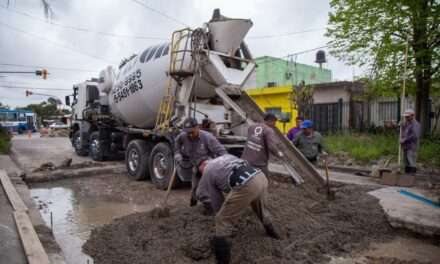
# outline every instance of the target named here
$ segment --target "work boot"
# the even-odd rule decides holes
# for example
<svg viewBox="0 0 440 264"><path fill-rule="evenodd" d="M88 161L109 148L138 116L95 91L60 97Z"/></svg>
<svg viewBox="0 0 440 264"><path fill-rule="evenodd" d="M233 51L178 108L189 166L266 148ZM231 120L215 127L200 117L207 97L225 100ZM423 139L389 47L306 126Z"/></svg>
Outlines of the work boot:
<svg viewBox="0 0 440 264"><path fill-rule="evenodd" d="M405 166L405 173L407 174L411 173L411 168L409 166Z"/></svg>
<svg viewBox="0 0 440 264"><path fill-rule="evenodd" d="M211 205L204 204L203 207L203 209L202 214L206 216L211 216L215 215L214 211Z"/></svg>
<svg viewBox="0 0 440 264"><path fill-rule="evenodd" d="M213 242L214 251L216 258L216 263L219 264L228 264L230 263L231 253L231 243L224 237L223 237L218 236L214 237Z"/></svg>
<svg viewBox="0 0 440 264"><path fill-rule="evenodd" d="M265 224L264 227L267 235L272 238L277 240L281 239L280 235L276 232L274 226L271 224Z"/></svg>
<svg viewBox="0 0 440 264"><path fill-rule="evenodd" d="M196 206L198 201L197 202L196 196L195 198L192 194L190 201L190 207Z"/></svg>

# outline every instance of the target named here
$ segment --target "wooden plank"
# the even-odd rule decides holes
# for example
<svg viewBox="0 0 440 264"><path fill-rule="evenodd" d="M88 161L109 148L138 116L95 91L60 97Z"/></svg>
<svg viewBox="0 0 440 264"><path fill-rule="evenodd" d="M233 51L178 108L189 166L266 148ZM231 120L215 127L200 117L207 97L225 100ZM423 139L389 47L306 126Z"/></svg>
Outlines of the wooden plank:
<svg viewBox="0 0 440 264"><path fill-rule="evenodd" d="M22 211L27 212L28 210L27 206L26 206L21 198L17 192L15 188L7 174L5 170L0 170L0 180L3 187L12 206L15 212L16 211Z"/></svg>
<svg viewBox="0 0 440 264"><path fill-rule="evenodd" d="M35 230L34 229L29 217L27 213L23 211L14 211L14 217L23 247L29 264L50 264L49 259L41 243Z"/></svg>

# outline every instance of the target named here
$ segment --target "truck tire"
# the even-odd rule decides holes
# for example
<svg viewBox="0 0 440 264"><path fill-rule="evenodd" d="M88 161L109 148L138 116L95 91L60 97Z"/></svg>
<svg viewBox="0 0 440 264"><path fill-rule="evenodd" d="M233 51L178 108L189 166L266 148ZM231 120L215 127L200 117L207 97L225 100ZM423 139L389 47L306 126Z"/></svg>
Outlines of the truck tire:
<svg viewBox="0 0 440 264"><path fill-rule="evenodd" d="M81 139L80 132L78 129L73 135L72 140L72 144L74 148L77 155L80 156L87 156L88 154L88 152L86 148L81 144Z"/></svg>
<svg viewBox="0 0 440 264"><path fill-rule="evenodd" d="M169 144L164 142L160 142L154 146L150 155L149 159L149 163L150 177L152 182L156 188L163 190L167 189L170 180L173 172L174 166L174 161L173 152ZM176 176L173 188L177 184L178 180Z"/></svg>
<svg viewBox="0 0 440 264"><path fill-rule="evenodd" d="M128 145L126 150L125 161L129 177L134 180L143 180L149 177L148 165L148 157L151 149L145 141L139 139L135 139L130 141Z"/></svg>
<svg viewBox="0 0 440 264"><path fill-rule="evenodd" d="M91 158L95 161L104 161L105 159L104 152L101 146L101 142L99 139L99 132L97 131L94 132L93 131L90 137L89 152Z"/></svg>

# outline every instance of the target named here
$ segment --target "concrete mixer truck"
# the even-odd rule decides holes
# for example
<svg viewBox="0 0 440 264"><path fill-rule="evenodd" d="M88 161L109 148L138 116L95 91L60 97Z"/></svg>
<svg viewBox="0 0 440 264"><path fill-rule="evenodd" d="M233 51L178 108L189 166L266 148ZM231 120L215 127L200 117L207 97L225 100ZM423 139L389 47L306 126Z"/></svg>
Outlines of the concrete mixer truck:
<svg viewBox="0 0 440 264"><path fill-rule="evenodd" d="M110 66L101 72L100 76L73 86L73 116L70 137L76 153L83 156L90 155L92 159L100 161L114 158L119 152L124 154L128 175L135 180L150 178L157 188L166 189L174 169L173 150L175 137L179 134L183 120L190 116L199 120L208 119L217 126L213 132L230 153L239 155L244 145L247 125L261 118L261 111L243 91L243 86L255 70L255 63L244 39L252 25L250 19L233 19L224 17L217 8L211 19L200 28L192 29L187 28L173 32L170 42L151 46L123 61L116 70ZM178 179L183 182L191 181L192 167L183 165L176 168ZM296 175L296 182L300 182L298 173L291 172ZM280 133L280 143L285 138ZM65 101L70 101L70 96Z"/></svg>
<svg viewBox="0 0 440 264"><path fill-rule="evenodd" d="M173 171L173 151L174 139L180 131L180 127L184 119L189 116L195 117L201 122L204 118L217 125L213 132L230 152L238 154L244 143L244 138L237 135L245 123L224 100L229 100L233 103L232 97L239 97L242 93L242 87L254 70L255 64L243 39L253 24L250 19L232 19L222 16L219 10L215 10L212 19L202 27L194 29L185 28L174 32L169 42L152 46L123 61L116 71L111 65L101 72L99 77L74 85L72 106L73 116L70 137L76 153L83 156L88 155L95 160L112 159L118 153L124 152L128 175L134 179L139 180L149 177L158 188L165 188ZM185 182L191 180L191 171L186 171L183 165L178 170L178 179Z"/></svg>

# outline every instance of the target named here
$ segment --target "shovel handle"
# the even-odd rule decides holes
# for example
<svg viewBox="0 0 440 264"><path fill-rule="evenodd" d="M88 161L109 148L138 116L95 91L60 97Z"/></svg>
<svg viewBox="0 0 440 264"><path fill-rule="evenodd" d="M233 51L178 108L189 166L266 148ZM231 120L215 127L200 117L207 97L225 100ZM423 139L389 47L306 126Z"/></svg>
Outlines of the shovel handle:
<svg viewBox="0 0 440 264"><path fill-rule="evenodd" d="M168 204L167 203L168 198L173 185L174 185L174 183L176 176L176 165L177 165L174 161L174 165L172 175L168 185L166 195L164 201L164 205Z"/></svg>

